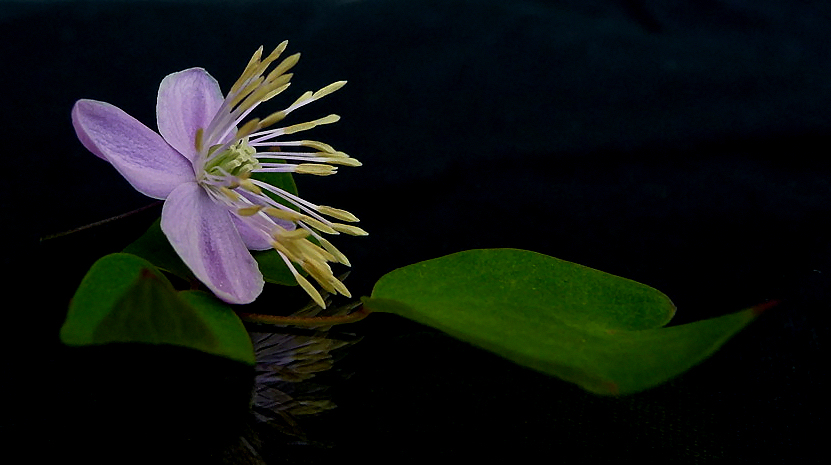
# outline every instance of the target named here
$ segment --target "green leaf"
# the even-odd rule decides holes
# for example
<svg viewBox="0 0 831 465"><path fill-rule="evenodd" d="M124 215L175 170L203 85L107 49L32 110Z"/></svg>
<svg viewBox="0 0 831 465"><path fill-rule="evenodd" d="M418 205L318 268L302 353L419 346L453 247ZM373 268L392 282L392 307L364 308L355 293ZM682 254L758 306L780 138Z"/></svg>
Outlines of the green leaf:
<svg viewBox="0 0 831 465"><path fill-rule="evenodd" d="M510 249L467 251L403 267L382 277L376 284L371 297L363 300L372 311L390 312L439 329L455 337L491 351L512 361L577 384L589 391L600 394L628 394L650 388L682 373L711 354L728 339L752 320L756 313L752 309L717 318L669 328L662 328L674 315L674 306L664 294L643 284L534 252Z"/></svg>
<svg viewBox="0 0 831 465"><path fill-rule="evenodd" d="M258 263L259 268L264 277L265 281L276 284L288 286L298 286L297 282L293 275L279 254L274 250L266 251L252 251L252 255ZM301 275L307 276L306 272L298 267L295 267Z"/></svg>
<svg viewBox="0 0 831 465"><path fill-rule="evenodd" d="M127 253L107 255L95 263L82 281L72 300L66 319L60 333L61 339L66 345L79 346L119 343L167 344L187 347L250 364L254 363L253 348L243 324L229 307L206 293L191 291L177 293L166 278L152 264L141 258Z"/></svg>
<svg viewBox="0 0 831 465"><path fill-rule="evenodd" d="M128 253L142 258L148 261L160 269L187 280L192 281L197 280L195 276L177 254L162 231L160 225L160 218L155 220L145 233L123 250L124 253Z"/></svg>
<svg viewBox="0 0 831 465"><path fill-rule="evenodd" d="M138 256L150 262L158 268L189 281L197 280L194 275L181 259L172 247L160 227L160 219L157 219L142 236L125 248L123 252ZM298 285L293 275L277 252L273 250L266 251L252 251L252 255L258 263L260 270L263 274L265 281L276 284L291 286ZM271 174L285 174L283 173L267 173Z"/></svg>
<svg viewBox="0 0 831 465"><path fill-rule="evenodd" d="M177 295L195 310L207 325L218 342L218 346L228 352L227 357L253 365L255 362L254 351L250 337L241 320L231 308L211 294L201 291L181 291Z"/></svg>

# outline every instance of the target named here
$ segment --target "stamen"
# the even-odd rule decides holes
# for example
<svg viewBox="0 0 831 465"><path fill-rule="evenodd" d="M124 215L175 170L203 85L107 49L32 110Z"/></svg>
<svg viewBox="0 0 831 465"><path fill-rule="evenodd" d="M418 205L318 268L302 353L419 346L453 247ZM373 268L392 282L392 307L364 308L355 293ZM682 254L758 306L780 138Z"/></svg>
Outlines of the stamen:
<svg viewBox="0 0 831 465"><path fill-rule="evenodd" d="M268 215L278 219L296 222L301 220L306 217L306 216L291 210L283 210L278 208L272 207L267 207L263 211Z"/></svg>
<svg viewBox="0 0 831 465"><path fill-rule="evenodd" d="M285 40L279 44L261 63L263 69L273 62L279 58L282 53L287 47L288 42L289 41Z"/></svg>
<svg viewBox="0 0 831 465"><path fill-rule="evenodd" d="M279 64L269 73L269 77L281 75L296 65L301 55L299 52L286 58Z"/></svg>
<svg viewBox="0 0 831 465"><path fill-rule="evenodd" d="M202 148L202 141L204 134L203 128L198 128L195 137L195 148L197 152L201 152Z"/></svg>
<svg viewBox="0 0 831 465"><path fill-rule="evenodd" d="M253 206L239 208L236 213L241 216L245 217L252 216L259 212L263 207L259 205L255 205Z"/></svg>
<svg viewBox="0 0 831 465"><path fill-rule="evenodd" d="M331 283L339 293L343 295L348 298L351 298L351 294L344 284L339 280L335 278L330 281Z"/></svg>
<svg viewBox="0 0 831 465"><path fill-rule="evenodd" d="M286 83L279 79L274 82L264 84L252 92L239 106L236 110L243 111L250 109L259 104L267 100L266 97L274 91L285 85ZM271 97L272 97L277 94L272 94Z"/></svg>
<svg viewBox="0 0 831 465"><path fill-rule="evenodd" d="M350 156L345 153L341 151L334 151L330 152L322 152L320 153L325 153L328 157L341 158L351 158Z"/></svg>
<svg viewBox="0 0 831 465"><path fill-rule="evenodd" d="M303 269L312 276L325 291L333 294L337 292L328 279L324 276L323 276L316 270L311 266L310 267L311 262L307 262L302 265Z"/></svg>
<svg viewBox="0 0 831 465"><path fill-rule="evenodd" d="M290 82L287 82L292 76L292 74L287 74L280 78L280 81L287 81L281 85L278 86L275 84L271 86L273 90L266 94L263 98L261 102L265 102L271 99L275 96L281 93L290 86Z"/></svg>
<svg viewBox="0 0 831 465"><path fill-rule="evenodd" d="M249 61L244 70L238 79L231 88L228 95L234 94L248 79L254 69L256 65L260 63L260 59L262 55L263 50L263 46L260 46L255 52ZM279 45L283 45L282 43Z"/></svg>
<svg viewBox="0 0 831 465"><path fill-rule="evenodd" d="M337 234L338 232L334 229L328 225L314 218L306 216L301 220L306 224L324 233L331 234Z"/></svg>
<svg viewBox="0 0 831 465"><path fill-rule="evenodd" d="M302 251L302 255L309 258L309 259L321 261L331 275L331 270L325 262L332 262L336 261L335 257L324 249L318 246L307 239L301 241L297 241L292 244L296 245ZM310 233L312 231L306 231Z"/></svg>
<svg viewBox="0 0 831 465"><path fill-rule="evenodd" d="M336 223L332 223L331 227L337 231L347 234L357 236L365 236L369 234L360 228L352 225L348 225Z"/></svg>
<svg viewBox="0 0 831 465"><path fill-rule="evenodd" d="M264 182L252 179L252 182L260 187L281 197L296 205L308 213L313 216L317 215L314 211L316 205L286 191ZM275 203L272 206L277 206L275 201L268 197L263 198Z"/></svg>
<svg viewBox="0 0 831 465"><path fill-rule="evenodd" d="M258 118L254 118L241 127L237 132L234 139L239 140L245 138L256 130L260 121Z"/></svg>
<svg viewBox="0 0 831 465"><path fill-rule="evenodd" d="M334 256L338 262L347 266L351 266L351 264L345 255L332 245L329 241L322 237L315 235L316 240L320 243L323 248Z"/></svg>
<svg viewBox="0 0 831 465"><path fill-rule="evenodd" d="M301 140L297 145L313 148L324 152L331 153L336 153L333 147L325 143L316 141L306 140Z"/></svg>
<svg viewBox="0 0 831 465"><path fill-rule="evenodd" d="M290 126L280 129L273 130L275 134L290 134L311 129L317 126L325 124L330 124L338 121L341 118L335 114L330 114L325 117L315 120Z"/></svg>
<svg viewBox="0 0 831 465"><path fill-rule="evenodd" d="M292 103L289 107L292 110L304 105L309 102L313 94L314 93L310 91L306 91Z"/></svg>
<svg viewBox="0 0 831 465"><path fill-rule="evenodd" d="M291 271L298 283L321 308L327 308L324 300L318 291L301 275L297 271L293 265L286 256L281 253L281 257Z"/></svg>
<svg viewBox="0 0 831 465"><path fill-rule="evenodd" d="M303 269L309 273L326 291L333 293L337 290L332 286L331 282L334 278L329 267L324 263L312 261L307 261L301 265Z"/></svg>
<svg viewBox="0 0 831 465"><path fill-rule="evenodd" d="M275 240L270 245L278 252L289 259L290 261L295 262L301 262L300 258L298 257L285 246L281 243ZM291 269L294 265L289 265Z"/></svg>
<svg viewBox="0 0 831 465"><path fill-rule="evenodd" d="M362 166L362 163L356 159L352 158L343 158L339 157L337 158L323 158L323 161L330 163L344 166L355 167Z"/></svg>
<svg viewBox="0 0 831 465"><path fill-rule="evenodd" d="M271 114L262 120L260 128L265 128L270 126L284 119L286 115L285 111L281 111L275 112Z"/></svg>
<svg viewBox="0 0 831 465"><path fill-rule="evenodd" d="M337 168L333 166L329 165L321 164L315 164L301 163L303 164L294 165L295 171L300 174L309 174L321 176L326 176L334 174L337 172Z"/></svg>
<svg viewBox="0 0 831 465"><path fill-rule="evenodd" d="M220 186L219 189L225 196L229 198L233 201L238 201L240 197L240 195L227 187L223 186Z"/></svg>
<svg viewBox="0 0 831 465"><path fill-rule="evenodd" d="M244 99L259 86L260 86L265 79L261 77L258 77L245 86L245 88L238 93L228 104L229 109L233 109Z"/></svg>
<svg viewBox="0 0 831 465"><path fill-rule="evenodd" d="M316 100L321 98L334 92L343 87L348 81L338 81L328 85L314 93L311 98Z"/></svg>
<svg viewBox="0 0 831 465"><path fill-rule="evenodd" d="M240 187L256 195L260 195L262 192L260 188L256 185L249 179L240 179L239 181Z"/></svg>
<svg viewBox="0 0 831 465"><path fill-rule="evenodd" d="M317 290L304 278L300 274L295 272L294 276L298 283L322 309L327 307L323 299Z"/></svg>
<svg viewBox="0 0 831 465"><path fill-rule="evenodd" d="M326 206L321 205L317 207L317 211L321 213L344 221L353 222L358 222L359 220L356 216L349 212L344 210Z"/></svg>
<svg viewBox="0 0 831 465"><path fill-rule="evenodd" d="M289 231L287 230L277 231L275 239L280 238L278 239L293 240L304 239L310 235L309 231L300 228Z"/></svg>

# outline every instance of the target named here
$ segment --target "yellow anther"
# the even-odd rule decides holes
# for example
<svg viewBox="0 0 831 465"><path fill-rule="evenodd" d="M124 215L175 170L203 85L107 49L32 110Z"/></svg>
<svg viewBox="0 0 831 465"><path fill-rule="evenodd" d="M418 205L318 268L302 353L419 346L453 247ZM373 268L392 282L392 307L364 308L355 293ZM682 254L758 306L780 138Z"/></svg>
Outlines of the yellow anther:
<svg viewBox="0 0 831 465"><path fill-rule="evenodd" d="M351 294L343 283L337 279L333 277L331 281L330 282L339 293L347 297L351 297Z"/></svg>
<svg viewBox="0 0 831 465"><path fill-rule="evenodd" d="M298 283L321 308L326 308L326 305L321 295L303 276L296 272L293 267L291 267L294 272L294 276Z"/></svg>
<svg viewBox="0 0 831 465"><path fill-rule="evenodd" d="M293 76L293 73L277 74L273 70L265 77L265 82L270 84L273 83L281 83L277 85L283 85L288 84Z"/></svg>
<svg viewBox="0 0 831 465"><path fill-rule="evenodd" d="M244 74L254 68L258 63L259 65L264 49L265 48L261 45L255 52L252 56L247 65L243 73Z"/></svg>
<svg viewBox="0 0 831 465"><path fill-rule="evenodd" d="M333 166L324 164L316 164L302 163L294 166L296 172L300 174L309 174L321 176L325 176L334 174L337 172L337 168Z"/></svg>
<svg viewBox="0 0 831 465"><path fill-rule="evenodd" d="M258 129L258 126L260 122L259 118L254 118L243 125L236 133L234 138L238 140L246 137Z"/></svg>
<svg viewBox="0 0 831 465"><path fill-rule="evenodd" d="M332 262L337 261L335 257L327 251L308 240L298 241L297 243L302 255L311 259L326 262Z"/></svg>
<svg viewBox="0 0 831 465"><path fill-rule="evenodd" d="M332 274L331 269L324 261L311 257L307 257L307 259L303 261L302 268L315 276L317 276L328 279L327 277Z"/></svg>
<svg viewBox="0 0 831 465"><path fill-rule="evenodd" d="M334 278L330 267L324 261L311 260L306 260L301 266L306 271L316 280L322 285Z"/></svg>
<svg viewBox="0 0 831 465"><path fill-rule="evenodd" d="M338 157L336 158L323 158L326 162L338 165L354 167L362 166L363 164L356 159L347 157L347 158Z"/></svg>
<svg viewBox="0 0 831 465"><path fill-rule="evenodd" d="M236 213L241 216L247 217L252 216L259 212L263 207L259 205L254 205L252 206L239 208Z"/></svg>
<svg viewBox="0 0 831 465"><path fill-rule="evenodd" d="M297 53L286 58L279 64L273 69L270 75L279 75L285 73L295 65L296 65L300 58L300 53Z"/></svg>
<svg viewBox="0 0 831 465"><path fill-rule="evenodd" d="M221 192L227 197L234 201L235 201L239 200L240 196L240 195L229 188L224 186L220 186L220 192Z"/></svg>
<svg viewBox="0 0 831 465"><path fill-rule="evenodd" d="M264 84L253 90L237 108L238 111L243 111L247 110L253 106L265 101L265 97L273 91L285 84L276 83L278 84L273 83L269 84ZM260 77L254 82L262 83L264 78Z"/></svg>
<svg viewBox="0 0 831 465"><path fill-rule="evenodd" d="M276 88L275 88L269 92L263 97L262 102L263 102L267 101L271 99L275 96L280 94L281 93L290 86L290 83L286 83Z"/></svg>
<svg viewBox="0 0 831 465"><path fill-rule="evenodd" d="M249 61L244 70L238 79L230 89L229 94L233 94L253 75L252 72L259 65L263 50L261 45L255 52Z"/></svg>
<svg viewBox="0 0 831 465"><path fill-rule="evenodd" d="M253 92L256 88L260 86L264 79L261 77L259 77L247 83L244 88L239 91L230 102L230 108L235 108L239 103Z"/></svg>
<svg viewBox="0 0 831 465"><path fill-rule="evenodd" d="M326 206L320 205L322 206L318 206L317 211L322 214L330 216L344 221L353 222L358 222L359 220L356 216L349 212L344 210Z"/></svg>
<svg viewBox="0 0 831 465"><path fill-rule="evenodd" d="M340 117L335 114L330 114L325 117L309 122L301 123L286 127L282 129L283 134L290 134L302 131L311 129L319 125L330 124L339 121Z"/></svg>
<svg viewBox="0 0 831 465"><path fill-rule="evenodd" d="M311 129L319 125L330 124L339 121L340 117L335 114L330 114L325 117L312 121L293 125L282 128L283 134L290 134ZM301 145L308 146L312 146L312 145L301 143ZM328 145L327 148L332 149ZM301 141L304 142L311 142L309 141Z"/></svg>
<svg viewBox="0 0 831 465"><path fill-rule="evenodd" d="M204 136L204 129L202 128L198 128L195 137L195 148L197 152L201 152L202 145L202 141Z"/></svg>
<svg viewBox="0 0 831 465"><path fill-rule="evenodd" d="M283 239L291 241L305 238L309 236L310 232L302 228L298 228L290 231L286 230L278 231L275 235L275 239Z"/></svg>
<svg viewBox="0 0 831 465"><path fill-rule="evenodd" d="M264 209L264 213L276 218L289 221L301 221L306 216L290 210L284 210L277 208L273 207L269 207Z"/></svg>
<svg viewBox="0 0 831 465"><path fill-rule="evenodd" d="M290 261L294 262L298 262L299 258L283 244L275 240L271 242L271 246L278 252L286 256Z"/></svg>
<svg viewBox="0 0 831 465"><path fill-rule="evenodd" d="M280 121L285 118L286 114L285 111L281 111L275 112L271 114L265 118L261 121L261 128L269 127L275 123Z"/></svg>
<svg viewBox="0 0 831 465"><path fill-rule="evenodd" d="M290 107L294 107L303 104L309 100L310 100L312 95L314 93L310 91L306 91L291 104Z"/></svg>
<svg viewBox="0 0 831 465"><path fill-rule="evenodd" d="M317 239L323 248L331 254L336 260L338 262L347 266L351 266L351 264L345 255L336 248L327 240L321 237Z"/></svg>
<svg viewBox="0 0 831 465"><path fill-rule="evenodd" d="M279 44L261 63L267 65L279 58L282 53L287 47L288 42L289 41L285 40Z"/></svg>
<svg viewBox="0 0 831 465"><path fill-rule="evenodd" d="M334 229L339 232L356 236L365 236L369 234L360 228L352 225L348 225L336 223L332 223L331 226Z"/></svg>
<svg viewBox="0 0 831 465"><path fill-rule="evenodd" d="M334 123L340 120L340 116L336 114L331 114L317 120L315 120L316 125L318 125L329 124Z"/></svg>
<svg viewBox="0 0 831 465"><path fill-rule="evenodd" d="M325 143L316 141L306 140L301 140L299 143L301 146L313 148L330 154L336 152L333 147Z"/></svg>
<svg viewBox="0 0 831 465"><path fill-rule="evenodd" d="M309 266L308 263L304 263L303 269L309 273L309 275L313 277L324 290L330 293L337 293L335 288L325 276L320 276L318 272Z"/></svg>
<svg viewBox="0 0 831 465"><path fill-rule="evenodd" d="M311 129L315 127L315 124L312 122L307 122L305 123L301 123L286 127L282 129L283 134L290 134L302 131Z"/></svg>
<svg viewBox="0 0 831 465"><path fill-rule="evenodd" d="M343 87L346 83L346 81L338 81L331 84L315 92L312 96L313 99L319 99L334 92Z"/></svg>
<svg viewBox="0 0 831 465"><path fill-rule="evenodd" d="M274 72L280 70L272 70L265 78L265 82L270 83L275 82L279 82L283 84L288 84L292 77L294 77L294 73L278 73Z"/></svg>
<svg viewBox="0 0 831 465"><path fill-rule="evenodd" d="M261 189L257 186L249 179L239 179L239 183L242 188L256 195L258 195L262 193Z"/></svg>
<svg viewBox="0 0 831 465"><path fill-rule="evenodd" d="M249 78L257 76L259 79L271 63L275 61L282 53L285 49L285 45L287 45L287 41L285 41L279 45L264 59L260 61L253 66L248 70L248 74Z"/></svg>
<svg viewBox="0 0 831 465"><path fill-rule="evenodd" d="M336 230L324 223L312 217L304 216L302 220L307 225L320 231L324 233L331 234L337 234Z"/></svg>

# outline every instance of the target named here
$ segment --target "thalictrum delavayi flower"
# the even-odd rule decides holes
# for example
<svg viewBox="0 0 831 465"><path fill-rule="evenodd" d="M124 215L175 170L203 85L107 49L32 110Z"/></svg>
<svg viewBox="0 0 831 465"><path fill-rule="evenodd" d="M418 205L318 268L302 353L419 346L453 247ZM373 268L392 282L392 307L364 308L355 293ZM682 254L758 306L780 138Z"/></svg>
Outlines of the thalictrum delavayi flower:
<svg viewBox="0 0 831 465"><path fill-rule="evenodd" d="M164 201L160 226L177 253L198 278L220 298L231 303L250 303L262 292L264 279L249 250L275 249L307 293L321 306L326 306L318 291L291 264L298 264L326 290L349 296L347 288L333 275L328 261L350 265L345 256L320 234L367 234L357 226L331 221L357 222L357 217L346 211L309 202L255 177L252 173L287 172L327 175L336 173L336 165L361 166L358 161L326 144L308 140L275 140L280 137L338 121L338 115L330 115L310 122L271 128L293 111L341 88L346 81L338 81L315 92L306 92L286 108L261 119L255 118L241 124L257 106L286 90L292 75L286 72L298 62L299 53L288 57L268 71L288 45L285 41L263 59L261 46L254 54L240 77L224 98L217 81L201 68L193 68L168 75L161 81L157 102L158 134L114 105L94 100L78 100L72 110L73 125L82 144L94 154L111 163L139 192Z"/></svg>

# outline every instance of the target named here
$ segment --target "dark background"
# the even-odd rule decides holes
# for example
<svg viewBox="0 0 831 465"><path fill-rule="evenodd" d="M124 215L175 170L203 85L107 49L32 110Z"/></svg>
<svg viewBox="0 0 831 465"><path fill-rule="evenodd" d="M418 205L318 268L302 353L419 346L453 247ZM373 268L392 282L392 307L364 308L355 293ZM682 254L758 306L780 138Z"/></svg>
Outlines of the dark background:
<svg viewBox="0 0 831 465"><path fill-rule="evenodd" d="M77 142L68 116L73 102L81 97L111 102L154 129L156 88L164 75L197 65L206 68L227 91L254 49L289 39L289 52L303 52L286 100L344 78L348 86L298 113L293 123L337 112L343 120L310 133L365 163L328 178L297 177L301 196L355 212L371 236L336 240L354 266L347 283L354 295L368 295L378 277L402 265L476 247L515 247L537 251L642 282L665 292L679 308L673 325L725 314L772 299L784 299L705 362L664 386L620 399L595 397L574 386L512 364L425 327L388 315L374 315L349 329L365 338L349 350L329 381L338 409L300 423L318 445L284 445L278 438L262 437L268 463L313 463L334 460L396 463L444 458L563 461L644 459L682 462L812 462L821 450L814 433L826 423L819 352L825 335L831 262L831 161L831 9L825 1L789 0L334 1L0 2L2 87L4 266L13 279L6 281L6 387L18 388L5 398L1 433L9 450L63 457L106 445L113 437L90 434L129 422L139 389L116 373L148 358L109 355L104 368L85 357L87 371L73 369L79 357L62 349L56 338L69 299L89 266L104 254L118 251L143 232L160 208L94 229L40 243L39 238L133 210L151 202ZM126 463L138 450L153 455L160 444L125 440L110 463ZM206 416L222 402L201 391L179 398L184 403L198 399ZM123 382L122 391L95 394L96 382ZM95 417L84 413L100 394L113 402L98 402ZM161 414L150 430L171 421Z"/></svg>

